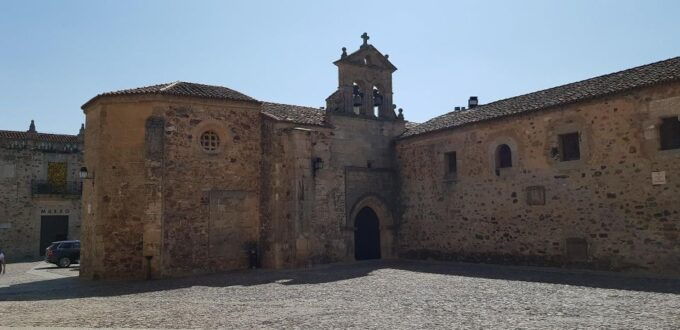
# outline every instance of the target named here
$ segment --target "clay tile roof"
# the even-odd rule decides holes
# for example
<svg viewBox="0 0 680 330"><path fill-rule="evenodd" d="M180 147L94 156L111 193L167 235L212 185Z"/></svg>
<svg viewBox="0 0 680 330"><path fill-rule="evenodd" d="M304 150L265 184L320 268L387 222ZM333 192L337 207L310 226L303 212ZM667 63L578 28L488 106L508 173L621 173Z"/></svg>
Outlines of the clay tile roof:
<svg viewBox="0 0 680 330"><path fill-rule="evenodd" d="M405 121L405 128L408 130L413 129L419 125L421 124L419 123L407 121Z"/></svg>
<svg viewBox="0 0 680 330"><path fill-rule="evenodd" d="M104 96L133 95L162 95L183 96L200 97L204 98L228 100L252 102L260 103L251 97L226 87L200 84L187 82L177 81L178 82L167 83L143 87L122 90L103 93L94 97L84 104L81 108L85 108L91 103L97 99Z"/></svg>
<svg viewBox="0 0 680 330"><path fill-rule="evenodd" d="M324 111L320 109L311 107L266 102L262 102L262 113L271 117L277 120L307 125L325 126L326 124L324 118Z"/></svg>
<svg viewBox="0 0 680 330"><path fill-rule="evenodd" d="M405 132L402 137L407 137L462 126L467 124L489 120L526 112L541 110L556 106L568 104L641 87L650 86L655 84L680 80L680 56L670 59L641 66L597 77L589 79L494 102L482 105L472 109L450 112L432 119Z"/></svg>
<svg viewBox="0 0 680 330"><path fill-rule="evenodd" d="M77 135L54 134L40 133L33 133L22 131L14 131L0 130L0 139L25 140L29 139L41 141L63 143L80 143Z"/></svg>

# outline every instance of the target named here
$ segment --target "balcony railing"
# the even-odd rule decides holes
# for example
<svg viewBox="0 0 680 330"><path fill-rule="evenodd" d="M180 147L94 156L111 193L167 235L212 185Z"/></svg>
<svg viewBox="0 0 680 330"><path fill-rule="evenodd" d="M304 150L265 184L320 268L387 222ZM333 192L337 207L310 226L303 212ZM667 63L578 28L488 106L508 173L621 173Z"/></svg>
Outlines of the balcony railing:
<svg viewBox="0 0 680 330"><path fill-rule="evenodd" d="M76 198L81 196L82 192L82 181L69 181L62 183L56 183L45 180L33 180L31 183L31 192L33 196L42 196L46 195L67 197Z"/></svg>

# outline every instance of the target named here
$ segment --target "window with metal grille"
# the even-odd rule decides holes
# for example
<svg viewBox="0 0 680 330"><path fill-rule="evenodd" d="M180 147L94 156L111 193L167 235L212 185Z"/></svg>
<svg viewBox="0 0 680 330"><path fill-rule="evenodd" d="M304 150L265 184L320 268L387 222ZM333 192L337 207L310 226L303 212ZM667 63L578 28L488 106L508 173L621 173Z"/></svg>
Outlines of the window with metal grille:
<svg viewBox="0 0 680 330"><path fill-rule="evenodd" d="M455 175L457 172L457 161L456 152L447 152L446 154L445 152L446 172L447 175Z"/></svg>
<svg viewBox="0 0 680 330"><path fill-rule="evenodd" d="M216 151L219 146L220 142L219 136L213 131L206 131L201 135L200 140L200 144L202 148L206 151L212 152Z"/></svg>
<svg viewBox="0 0 680 330"><path fill-rule="evenodd" d="M580 140L578 132L559 135L560 147L560 153L561 161L571 161L580 159Z"/></svg>
<svg viewBox="0 0 680 330"><path fill-rule="evenodd" d="M676 117L671 117L669 118L662 118L662 122L659 128L660 134L660 146L661 150L680 149L680 120Z"/></svg>

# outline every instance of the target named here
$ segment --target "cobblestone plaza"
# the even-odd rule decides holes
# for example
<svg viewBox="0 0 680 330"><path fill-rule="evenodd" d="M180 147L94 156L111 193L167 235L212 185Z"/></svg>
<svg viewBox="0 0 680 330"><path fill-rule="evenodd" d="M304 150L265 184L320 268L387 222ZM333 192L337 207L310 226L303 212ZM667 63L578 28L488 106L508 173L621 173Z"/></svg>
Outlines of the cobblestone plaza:
<svg viewBox="0 0 680 330"><path fill-rule="evenodd" d="M680 280L639 278L612 273L571 271L562 269L497 266L452 263L396 261L367 261L350 264L337 264L306 269L242 271L189 278L147 281L93 281L78 279L78 268L58 269L42 262L10 264L6 275L0 278L0 326L167 328L480 328L643 328L668 329L680 327Z"/></svg>

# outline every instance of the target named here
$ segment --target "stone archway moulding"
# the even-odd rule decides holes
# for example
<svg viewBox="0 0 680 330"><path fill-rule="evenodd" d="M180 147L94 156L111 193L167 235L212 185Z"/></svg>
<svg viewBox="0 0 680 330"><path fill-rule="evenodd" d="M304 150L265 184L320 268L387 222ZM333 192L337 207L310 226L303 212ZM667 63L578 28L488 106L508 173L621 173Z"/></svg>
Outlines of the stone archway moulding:
<svg viewBox="0 0 680 330"><path fill-rule="evenodd" d="M384 200L375 194L371 194L361 197L357 203L355 203L350 212L347 221L348 228L356 228L355 221L358 214L363 208L368 207L372 209L378 217L379 221L381 248L381 255L383 259L393 258L395 254L393 250L394 246L394 219ZM351 251L350 255L354 256L354 244L351 244ZM353 230L351 237L353 243Z"/></svg>

